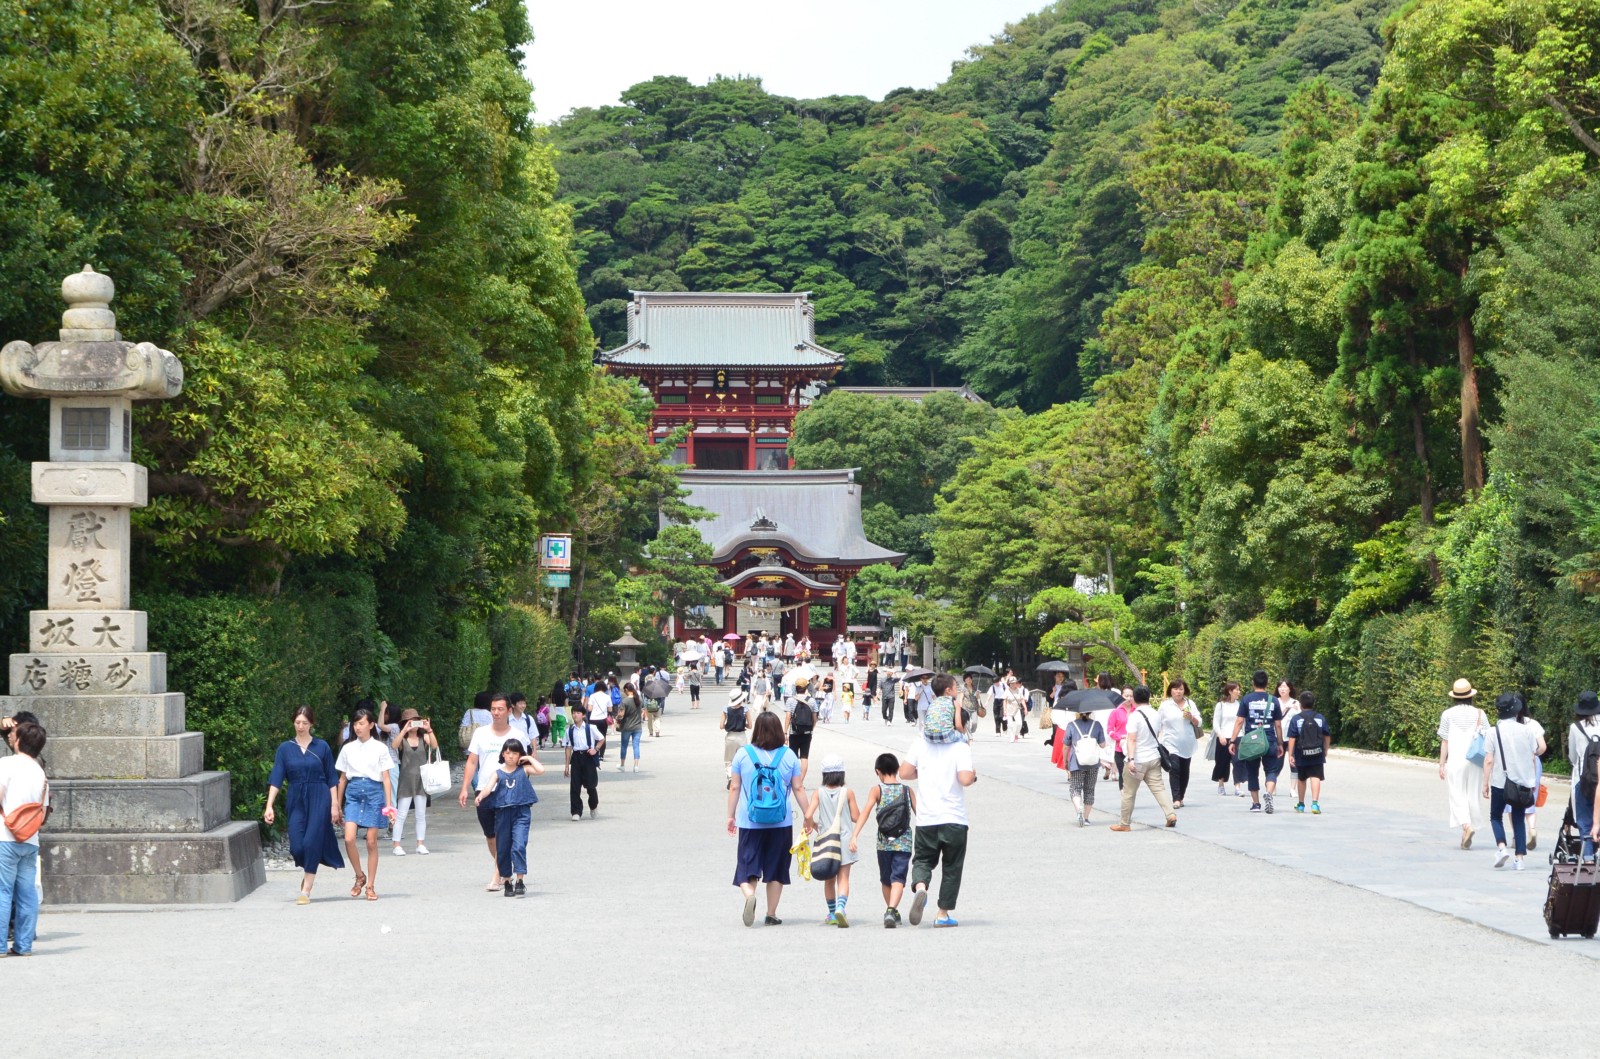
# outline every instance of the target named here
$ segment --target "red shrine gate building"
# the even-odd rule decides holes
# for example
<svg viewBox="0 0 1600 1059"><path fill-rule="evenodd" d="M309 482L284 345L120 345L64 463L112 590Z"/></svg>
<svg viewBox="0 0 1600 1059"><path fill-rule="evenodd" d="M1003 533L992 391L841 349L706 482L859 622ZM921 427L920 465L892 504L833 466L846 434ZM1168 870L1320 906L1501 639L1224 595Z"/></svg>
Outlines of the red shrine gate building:
<svg viewBox="0 0 1600 1059"><path fill-rule="evenodd" d="M733 594L718 614L705 615L710 634L766 632L774 636L809 636L820 648L845 635L848 583L863 566L882 563L900 564L906 556L869 542L862 528L860 489L852 469L792 471L786 449L795 417L839 370L843 356L816 343L810 293L634 293L628 309L628 343L597 355L598 364L611 374L637 377L654 396L653 433L658 442L680 425L690 428L686 440L669 458L688 467L681 476L688 503L711 512L697 527L713 551L712 562Z"/></svg>

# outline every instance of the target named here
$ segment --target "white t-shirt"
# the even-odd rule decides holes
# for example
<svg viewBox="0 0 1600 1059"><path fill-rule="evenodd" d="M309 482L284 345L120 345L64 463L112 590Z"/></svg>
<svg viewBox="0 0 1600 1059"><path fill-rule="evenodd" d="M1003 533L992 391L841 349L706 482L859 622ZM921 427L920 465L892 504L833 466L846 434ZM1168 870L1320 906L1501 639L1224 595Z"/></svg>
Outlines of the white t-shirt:
<svg viewBox="0 0 1600 1059"><path fill-rule="evenodd" d="M530 745L514 725L510 724L508 719L508 727L504 732L496 733L492 726L481 727L475 731L468 748L468 755L477 755L476 773L474 779L475 790L482 791L489 788L493 782L495 772L500 766L500 756L506 740L516 738L522 745L524 752L528 751Z"/></svg>
<svg viewBox="0 0 1600 1059"><path fill-rule="evenodd" d="M396 766L388 746L374 736L365 740L355 739L345 743L341 748L336 761L336 770L345 774L349 779L363 778L381 782L383 775Z"/></svg>
<svg viewBox="0 0 1600 1059"><path fill-rule="evenodd" d="M597 687L595 691L588 697L587 704L589 708L589 718L592 723L606 719L609 715L613 705L608 689Z"/></svg>
<svg viewBox="0 0 1600 1059"><path fill-rule="evenodd" d="M1508 771L1512 781L1525 786L1534 787L1537 778L1536 751L1542 731L1534 722L1524 723L1510 720L1500 722L1487 735L1487 747L1493 758L1492 772L1488 779L1490 788L1501 788L1505 786Z"/></svg>
<svg viewBox="0 0 1600 1059"><path fill-rule="evenodd" d="M45 796L46 780L45 773L36 760L24 754L17 753L0 759L0 786L4 787L4 796L0 800L0 841L13 842L18 841L4 823L4 816L20 806L32 803L49 804ZM37 833L25 842L38 847L39 841Z"/></svg>
<svg viewBox="0 0 1600 1059"><path fill-rule="evenodd" d="M1199 712L1190 699L1181 706L1169 698L1162 702L1159 712L1161 723L1158 727L1160 743L1182 758L1192 758L1198 745L1190 718L1200 724Z"/></svg>
<svg viewBox="0 0 1600 1059"><path fill-rule="evenodd" d="M1223 701L1217 702L1214 706L1212 721L1212 731L1220 739L1226 740L1231 738L1237 714L1238 706L1237 702Z"/></svg>
<svg viewBox="0 0 1600 1059"><path fill-rule="evenodd" d="M1438 738L1447 745L1446 761L1459 761L1463 764L1469 764L1464 757L1478 729L1484 729L1487 739L1491 725L1486 714L1478 706L1467 703L1457 703L1442 711L1437 731Z"/></svg>
<svg viewBox="0 0 1600 1059"><path fill-rule="evenodd" d="M1162 720L1159 711L1147 704L1139 706L1128 716L1126 733L1134 739L1134 752L1133 761L1137 764L1147 764L1159 760L1158 740L1162 727ZM1157 738L1152 738L1152 730L1157 734Z"/></svg>
<svg viewBox="0 0 1600 1059"><path fill-rule="evenodd" d="M911 744L905 759L918 770L918 804L917 821L918 825L968 824L963 788L958 779L959 772L974 770L971 748L965 741L945 744L931 744L919 735Z"/></svg>

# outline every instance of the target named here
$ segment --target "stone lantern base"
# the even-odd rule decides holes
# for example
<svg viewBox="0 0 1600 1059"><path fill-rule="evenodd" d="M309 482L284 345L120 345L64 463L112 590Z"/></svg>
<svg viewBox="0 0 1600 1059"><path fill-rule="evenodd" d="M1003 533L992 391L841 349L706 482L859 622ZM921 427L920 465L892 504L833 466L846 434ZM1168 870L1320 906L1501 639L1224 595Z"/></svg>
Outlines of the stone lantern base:
<svg viewBox="0 0 1600 1059"><path fill-rule="evenodd" d="M233 902L266 882L258 824L231 820L230 774L202 770L203 734L184 731L184 695L173 693L127 695L24 695L0 697L0 714L34 711L50 734L45 753L53 812L40 838L46 904Z"/></svg>

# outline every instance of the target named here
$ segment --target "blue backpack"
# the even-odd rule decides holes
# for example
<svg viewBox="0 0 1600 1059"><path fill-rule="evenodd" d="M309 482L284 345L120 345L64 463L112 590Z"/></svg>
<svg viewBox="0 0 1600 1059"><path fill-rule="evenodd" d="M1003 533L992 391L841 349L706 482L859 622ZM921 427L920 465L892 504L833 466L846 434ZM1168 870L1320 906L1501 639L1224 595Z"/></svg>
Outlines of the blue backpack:
<svg viewBox="0 0 1600 1059"><path fill-rule="evenodd" d="M755 770L755 775L746 787L745 793L747 816L752 827L764 827L781 826L787 814L786 808L787 794L780 777L778 767L784 751L781 747L773 751L768 762L763 763L755 748L747 744L745 748Z"/></svg>

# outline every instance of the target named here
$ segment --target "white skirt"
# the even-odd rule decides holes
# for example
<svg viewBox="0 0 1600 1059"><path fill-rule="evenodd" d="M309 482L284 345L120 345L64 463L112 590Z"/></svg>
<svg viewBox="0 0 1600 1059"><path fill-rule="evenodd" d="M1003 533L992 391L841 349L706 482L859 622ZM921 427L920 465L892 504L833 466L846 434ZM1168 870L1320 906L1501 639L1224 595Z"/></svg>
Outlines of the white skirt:
<svg viewBox="0 0 1600 1059"><path fill-rule="evenodd" d="M1452 758L1446 763L1445 780L1448 795L1449 827L1454 828L1470 826L1476 829L1479 824L1479 806L1483 776L1482 767L1471 763L1463 756L1459 758Z"/></svg>

